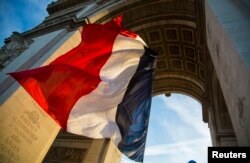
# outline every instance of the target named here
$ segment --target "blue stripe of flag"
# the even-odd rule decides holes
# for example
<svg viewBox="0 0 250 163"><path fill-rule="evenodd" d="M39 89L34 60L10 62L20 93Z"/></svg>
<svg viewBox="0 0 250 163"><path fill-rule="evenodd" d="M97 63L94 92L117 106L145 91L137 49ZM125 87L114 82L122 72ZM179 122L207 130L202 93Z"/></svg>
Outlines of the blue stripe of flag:
<svg viewBox="0 0 250 163"><path fill-rule="evenodd" d="M132 78L125 93L124 97L122 101L118 106L116 117L116 122L118 125L122 138L121 142L118 145L118 147L122 153L129 157L129 158L138 162L142 162L143 160L144 153L148 126L150 111L151 104L152 84L154 76L154 72L156 57L156 53L151 49L145 47L145 53L140 59L139 65L136 72Z"/></svg>

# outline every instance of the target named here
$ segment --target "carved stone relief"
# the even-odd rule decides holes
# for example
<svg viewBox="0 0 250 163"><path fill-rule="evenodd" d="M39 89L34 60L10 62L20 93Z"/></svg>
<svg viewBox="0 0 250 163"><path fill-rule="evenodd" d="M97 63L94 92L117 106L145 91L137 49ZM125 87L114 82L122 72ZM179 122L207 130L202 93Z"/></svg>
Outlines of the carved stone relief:
<svg viewBox="0 0 250 163"><path fill-rule="evenodd" d="M8 65L12 60L18 56L28 48L29 46L33 41L34 40L26 39L21 35L21 34L17 32L13 32L13 33L10 37L10 42L9 42L3 46L0 50L0 69L2 69Z"/></svg>
<svg viewBox="0 0 250 163"><path fill-rule="evenodd" d="M86 149L71 148L63 147L58 147L52 146L49 151L44 160L43 163L56 161L57 162L63 162L78 163L82 161L86 153Z"/></svg>

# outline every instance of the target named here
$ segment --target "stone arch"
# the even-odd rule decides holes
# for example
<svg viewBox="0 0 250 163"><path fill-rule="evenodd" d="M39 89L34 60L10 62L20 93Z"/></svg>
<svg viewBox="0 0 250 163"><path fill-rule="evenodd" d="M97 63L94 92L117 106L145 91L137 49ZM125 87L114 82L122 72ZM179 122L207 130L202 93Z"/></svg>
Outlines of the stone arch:
<svg viewBox="0 0 250 163"><path fill-rule="evenodd" d="M225 96L225 86L221 87L221 83L223 84L222 78L217 76L221 72L216 64L215 58L221 55L221 48L218 42L222 42L219 37L211 37L212 29L209 21L213 21L217 23L215 19L207 21L207 6L207 0L190 0L180 1L168 0L156 1L152 0L144 1L139 0L123 1L114 1L107 2L101 0L102 8L86 14L87 23L104 23L119 15L123 14L123 22L125 27L138 33L146 42L151 48L158 52L158 57L156 73L153 90L153 95L161 94L180 93L190 96L199 101L202 106L203 121L209 124L213 146L232 146L243 145L242 141L248 141L236 132L238 130L243 135L243 130L238 128L239 124L233 122L232 109L237 112L237 109L232 108L228 102L229 98ZM223 58L219 58L220 64ZM226 64L223 68L228 68ZM85 15L82 13L82 19Z"/></svg>
<svg viewBox="0 0 250 163"><path fill-rule="evenodd" d="M250 132L249 128L250 124L249 118L250 114L249 108L250 104L249 95L250 89L249 85L250 81L249 64L249 47L246 43L250 39L248 30L250 25L246 20L249 20L249 4L245 1L237 1L227 0L223 1L205 0L156 0L100 0L96 1L88 0L58 0L48 5L47 10L49 14L42 23L32 29L21 34L24 40L34 39L33 45L37 45L37 49L28 47L27 51L12 61L12 70L18 70L43 63L59 47L68 44L66 40L73 39L72 42L76 42L77 38L72 36L75 30L79 27L88 23L104 23L116 16L123 14L125 27L137 32L147 43L149 46L159 53L154 86L153 95L164 93L168 94L172 92L182 93L190 96L201 102L204 121L209 123L212 138L214 146L235 145L246 146L250 144ZM97 160L102 159L105 154L106 147L110 145L106 140L99 141L95 140L85 139L86 146L78 142L83 142L82 137L60 133L56 139L55 143L63 156L67 149L71 153L73 147L68 145L70 142L74 141L76 146L84 150L91 148L93 153L89 155L96 155L96 150L98 147L99 153ZM0 102L4 102L17 87L9 77L3 75L1 82L0 93ZM77 151L80 160L85 152ZM4 41L11 44L13 40L8 38ZM1 72L9 71L8 67ZM235 25L240 26L240 28L235 28Z"/></svg>
<svg viewBox="0 0 250 163"><path fill-rule="evenodd" d="M108 6L99 12L91 14L88 18L90 22L105 23L114 17L123 14L123 25L127 28L138 33L146 42L151 48L158 52L158 57L156 73L154 82L153 95L173 93L180 93L188 95L199 101L203 107L203 120L207 122L206 106L205 102L207 97L206 77L206 70L208 57L205 52L205 40L204 36L205 31L204 24L204 6L203 1L186 0L188 1L136 1L122 2L117 5L111 6L113 5Z"/></svg>
<svg viewBox="0 0 250 163"><path fill-rule="evenodd" d="M205 1L192 0L182 1L136 1L124 2L114 6L110 5L101 11L93 14L88 17L90 22L105 23L114 17L122 14L124 19L123 22L125 27L138 33L146 42L151 48L158 52L158 57L156 73L153 90L153 95L162 94L181 93L192 97L201 103L202 107L203 121L209 124L213 146L237 146L238 144L223 93L207 46L205 18Z"/></svg>

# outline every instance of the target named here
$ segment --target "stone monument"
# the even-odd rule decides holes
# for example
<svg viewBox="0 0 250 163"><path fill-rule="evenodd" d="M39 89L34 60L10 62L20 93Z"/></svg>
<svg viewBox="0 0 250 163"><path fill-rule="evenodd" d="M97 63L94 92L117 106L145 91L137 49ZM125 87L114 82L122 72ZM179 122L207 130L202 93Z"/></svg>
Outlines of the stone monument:
<svg viewBox="0 0 250 163"><path fill-rule="evenodd" d="M238 1L226 0L222 1L210 0L185 0L181 1L171 0L163 0L159 1L149 0L145 1L139 0L103 0L99 1L87 0L58 0L48 5L47 10L49 14L42 23L30 30L23 33L14 32L12 36L5 40L6 44L1 50L0 97L1 106L0 113L0 162L51 162L56 161L97 163L102 162L120 162L120 153L109 140L95 140L70 134L60 131L59 127L48 117L14 80L4 73L46 65L55 58L76 46L80 41L81 27L89 23L104 23L123 13L125 27L138 33L146 42L152 48L159 53L152 97L159 94L183 93L197 99L202 105L203 121L209 125L213 146L250 146L250 140L250 109L250 99L248 94L250 90L250 76L249 69L250 61L249 54L250 50L248 45L250 37L248 31L250 27L249 16L249 2L244 0Z"/></svg>

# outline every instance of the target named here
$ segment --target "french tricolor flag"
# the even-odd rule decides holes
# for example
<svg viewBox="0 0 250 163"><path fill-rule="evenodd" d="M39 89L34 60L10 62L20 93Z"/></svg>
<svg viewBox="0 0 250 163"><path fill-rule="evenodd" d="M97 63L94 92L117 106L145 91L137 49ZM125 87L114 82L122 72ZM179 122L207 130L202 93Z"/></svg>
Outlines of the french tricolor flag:
<svg viewBox="0 0 250 163"><path fill-rule="evenodd" d="M64 129L69 132L94 138L109 138L116 144L120 151L131 159L139 162L143 161L150 110L151 100L152 80L153 81L156 56L156 53L146 46L142 39L134 33L125 29L121 25L122 16L120 16L103 25L99 24L89 24L84 26L82 33L82 41L78 46L55 60L49 65L34 69L18 72L10 73L26 90L42 108L46 112Z"/></svg>

